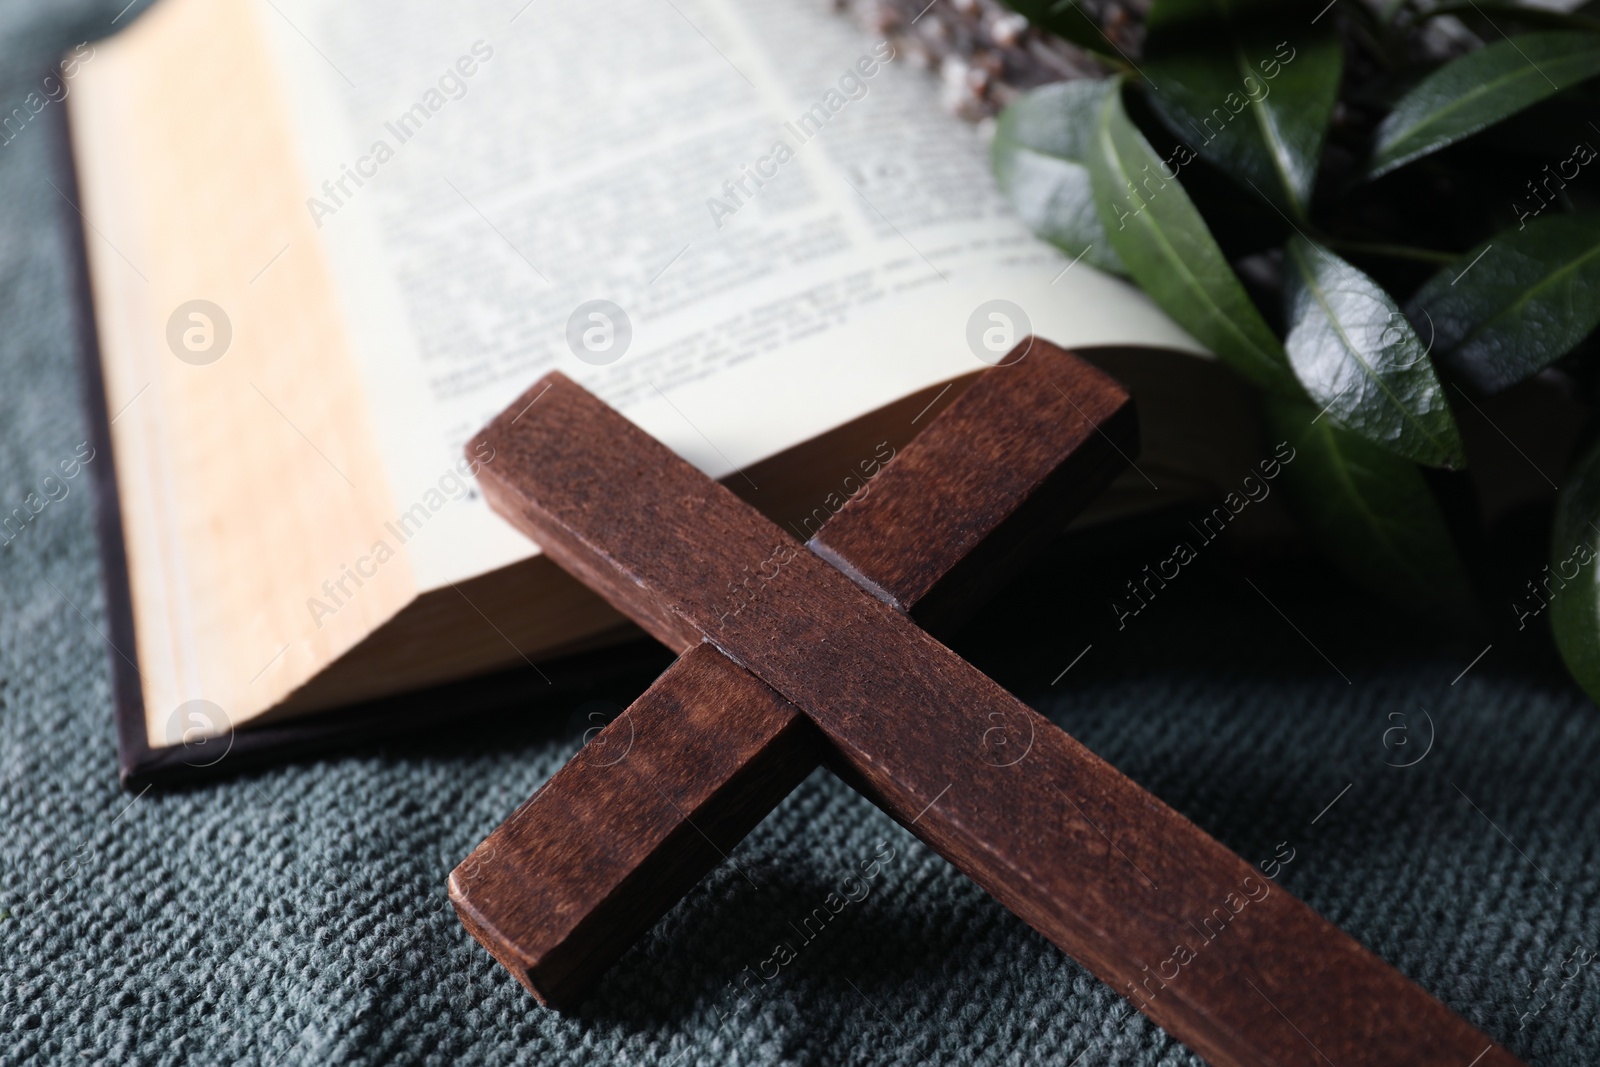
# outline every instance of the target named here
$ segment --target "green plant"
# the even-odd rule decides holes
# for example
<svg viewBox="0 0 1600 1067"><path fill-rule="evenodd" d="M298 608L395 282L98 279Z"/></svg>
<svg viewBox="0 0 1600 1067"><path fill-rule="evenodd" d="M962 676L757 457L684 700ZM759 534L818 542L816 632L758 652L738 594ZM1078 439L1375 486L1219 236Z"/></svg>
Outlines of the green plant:
<svg viewBox="0 0 1600 1067"><path fill-rule="evenodd" d="M1474 596L1458 546L1461 522L1449 522L1430 484L1468 463L1454 409L1553 368L1592 393L1600 365L1592 335L1600 318L1600 204L1591 172L1600 140L1600 2L1563 14L1513 3L1328 0L1152 0L1139 55L1118 51L1072 0L1010 0L1019 13L1104 58L1111 77L1045 86L1017 100L999 117L992 155L997 177L1030 227L1070 255L1133 280L1178 323L1262 392L1264 419L1308 458L1287 469L1291 501L1312 538L1347 572L1397 601L1455 617L1474 613ZM1550 610L1560 649L1576 679L1600 700L1600 565L1573 561L1600 559L1600 448L1584 449L1558 499L1552 560L1578 569Z"/></svg>

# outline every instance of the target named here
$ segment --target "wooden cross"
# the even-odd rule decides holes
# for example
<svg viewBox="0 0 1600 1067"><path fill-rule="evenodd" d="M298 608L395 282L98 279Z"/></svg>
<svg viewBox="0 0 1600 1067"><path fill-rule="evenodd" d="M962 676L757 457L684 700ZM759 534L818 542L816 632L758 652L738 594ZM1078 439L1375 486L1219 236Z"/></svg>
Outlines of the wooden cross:
<svg viewBox="0 0 1600 1067"><path fill-rule="evenodd" d="M682 656L658 681L486 839L450 876L450 896L466 928L543 1003L567 1007L821 761L1190 1048L1215 1065L1417 1065L1506 1067L1519 1061L1402 975L931 637L907 615L947 617L1060 528L1137 450L1133 403L1117 384L1079 359L1030 337L1007 362L982 375L804 546L560 373L549 374L480 433L497 458L477 475L490 503L562 565Z"/></svg>

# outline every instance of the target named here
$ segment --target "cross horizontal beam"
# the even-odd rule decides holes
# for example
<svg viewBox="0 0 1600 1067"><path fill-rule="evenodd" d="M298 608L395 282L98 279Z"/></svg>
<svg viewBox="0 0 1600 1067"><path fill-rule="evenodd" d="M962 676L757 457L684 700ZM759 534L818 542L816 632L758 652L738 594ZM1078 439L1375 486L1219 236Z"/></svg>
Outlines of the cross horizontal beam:
<svg viewBox="0 0 1600 1067"><path fill-rule="evenodd" d="M725 658L697 645L586 748L489 836L451 875L450 895L464 921L535 997L552 1006L572 1007L605 969L718 863L824 755L805 716ZM809 545L886 603L914 613L921 625L950 625L1008 576L1121 471L1138 446L1133 404L1125 389L1092 365L1039 338L1027 338L1016 349L1027 356L982 373L897 454L835 512L820 524L807 515L806 526L817 533ZM1018 739L996 726L984 739L996 760L1010 759ZM762 578L759 569L747 569L742 593ZM595 765L612 767L631 759L624 772L595 774Z"/></svg>

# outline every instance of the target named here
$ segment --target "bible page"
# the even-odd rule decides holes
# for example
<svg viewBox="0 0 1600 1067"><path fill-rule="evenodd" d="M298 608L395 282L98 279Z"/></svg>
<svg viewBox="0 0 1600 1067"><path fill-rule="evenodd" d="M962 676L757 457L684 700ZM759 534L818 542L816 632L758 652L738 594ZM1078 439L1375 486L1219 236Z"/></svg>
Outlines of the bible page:
<svg viewBox="0 0 1600 1067"><path fill-rule="evenodd" d="M462 445L548 370L569 374L710 475L742 477L744 467L890 401L989 364L1029 330L1065 346L1128 344L1201 351L1139 292L1032 237L1009 209L991 176L983 131L943 112L933 76L820 0L604 0L574 6L541 0L468 0L454 5L277 0L259 5L301 138L307 209L331 262L374 413L409 554L421 589L463 580L537 551L489 511L462 476Z"/></svg>

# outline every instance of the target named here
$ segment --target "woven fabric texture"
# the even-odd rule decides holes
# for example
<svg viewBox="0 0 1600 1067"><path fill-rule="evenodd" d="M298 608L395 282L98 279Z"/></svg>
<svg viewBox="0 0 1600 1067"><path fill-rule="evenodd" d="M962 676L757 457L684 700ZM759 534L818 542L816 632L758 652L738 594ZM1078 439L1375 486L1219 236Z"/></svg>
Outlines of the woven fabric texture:
<svg viewBox="0 0 1600 1067"><path fill-rule="evenodd" d="M614 969L582 1012L565 1017L541 1009L463 932L445 899L446 873L576 749L565 707L455 737L406 740L176 791L128 795L117 787L104 607L87 479L77 480L0 553L0 1062L291 1065L406 1063L869 1064L1193 1064L1197 1059L870 805L826 774L818 772ZM1068 543L960 636L958 649L1252 862L1294 849L1279 881L1477 1025L1538 1067L1600 1063L1600 938L1600 713L1554 666L1540 637L1495 647L1452 685L1484 643L1423 641L1412 624L1312 568L1252 570L1255 586L1215 552L1118 631L1106 596L1144 560L1077 554ZM85 440L70 264L76 234L59 167L62 127L44 112L0 149L0 505L8 513ZM0 8L0 111L22 104L50 57L109 30L122 2L12 0ZM790 926L869 860L881 861L867 892L808 942ZM793 955L751 994L736 981L747 969L770 974L781 942Z"/></svg>

